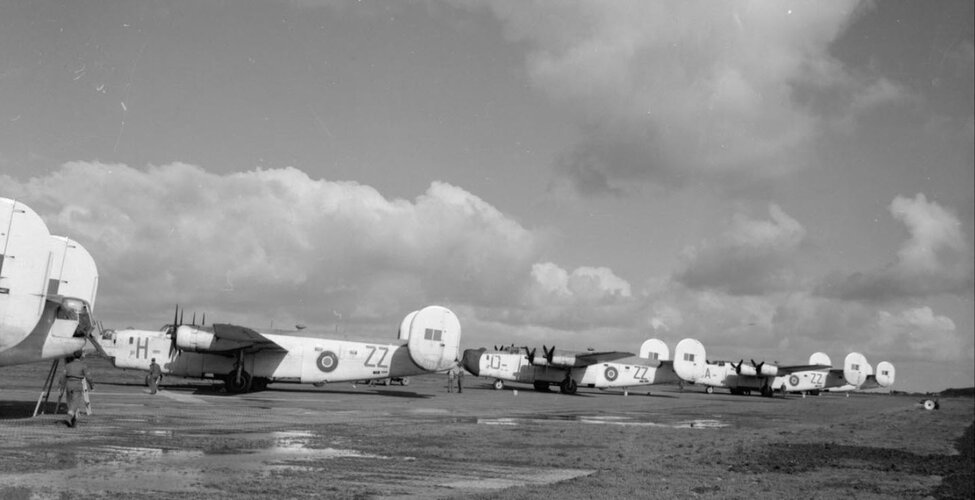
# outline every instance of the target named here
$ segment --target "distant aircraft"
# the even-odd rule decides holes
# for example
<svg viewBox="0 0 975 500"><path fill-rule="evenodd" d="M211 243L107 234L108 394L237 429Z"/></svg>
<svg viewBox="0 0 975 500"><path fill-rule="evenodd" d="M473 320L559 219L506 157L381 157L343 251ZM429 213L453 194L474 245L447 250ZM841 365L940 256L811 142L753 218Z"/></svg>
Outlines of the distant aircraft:
<svg viewBox="0 0 975 500"><path fill-rule="evenodd" d="M52 236L42 219L28 206L8 198L0 198L0 366L15 365L63 358L79 350L94 352L93 344L89 342L94 325L92 315L98 283L97 267L90 254L77 241L61 236Z"/></svg>
<svg viewBox="0 0 975 500"><path fill-rule="evenodd" d="M822 391L847 391L880 387L888 387L893 383L894 373L893 365L888 362L882 362L878 367L882 366L886 374L879 379L883 383L878 382L878 378L872 375L873 369L863 354L852 352L846 356L843 368L816 369L791 373L777 377L773 383L773 389L784 393L789 392L817 395ZM825 353L817 352L810 357L809 363L818 365L831 366L831 360Z"/></svg>
<svg viewBox="0 0 975 500"><path fill-rule="evenodd" d="M265 389L272 382L312 383L320 386L326 383L394 378L446 370L455 364L458 356L461 331L459 320L450 309L439 306L429 306L406 315L401 324L397 343L360 342L312 337L305 333L301 335L259 332L251 328L229 324L188 325L176 318L161 331L126 329L108 333L99 343L116 368L148 371L152 358L156 359L163 373L180 377L222 380L228 392L239 393Z"/></svg>
<svg viewBox="0 0 975 500"><path fill-rule="evenodd" d="M621 388L625 390L630 387L653 384L675 383L679 381L674 373L666 344L659 339L651 339L643 343L639 357L627 352L556 351L554 345L550 348L543 346L541 355L536 355L536 349L525 347L519 349L509 345L491 352L484 348L464 350L463 365L466 370L474 375L495 378L494 389L504 389L505 381L532 384L536 391L548 392L551 385L558 385L561 393L574 394L580 386L594 388Z"/></svg>
<svg viewBox="0 0 975 500"><path fill-rule="evenodd" d="M679 342L675 350L674 370L680 378L686 381L706 386L707 394L713 393L715 387L727 387L732 394L747 395L753 390L759 391L763 396L772 397L776 379L789 376L790 380L795 380L798 386L801 380L818 377L826 377L832 367L829 363L817 363L821 360L815 354L808 365L782 366L764 362L757 363L752 359L748 365L742 359L736 364L730 361L718 361L712 362L707 360L704 347L697 339L686 338ZM798 379L792 379L794 374Z"/></svg>
<svg viewBox="0 0 975 500"><path fill-rule="evenodd" d="M850 382L832 387L828 387L823 390L830 392L847 392L859 390L864 390L880 388L888 388L892 386L895 380L896 370L892 363L885 361L878 363L876 375L871 365L863 358L862 360L865 367L865 373L861 376L859 384Z"/></svg>

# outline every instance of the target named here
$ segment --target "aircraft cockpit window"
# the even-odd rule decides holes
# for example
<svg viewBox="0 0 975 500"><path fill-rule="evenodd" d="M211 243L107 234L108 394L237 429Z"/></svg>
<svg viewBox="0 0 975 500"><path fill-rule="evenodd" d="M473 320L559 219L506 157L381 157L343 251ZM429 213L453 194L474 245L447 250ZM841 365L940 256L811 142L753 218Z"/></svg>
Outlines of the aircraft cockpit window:
<svg viewBox="0 0 975 500"><path fill-rule="evenodd" d="M691 353L684 353L684 361L686 361L693 362L695 359L695 355Z"/></svg>
<svg viewBox="0 0 975 500"><path fill-rule="evenodd" d="M650 353L649 359L655 360L659 359L659 353L651 352L653 353Z"/></svg>

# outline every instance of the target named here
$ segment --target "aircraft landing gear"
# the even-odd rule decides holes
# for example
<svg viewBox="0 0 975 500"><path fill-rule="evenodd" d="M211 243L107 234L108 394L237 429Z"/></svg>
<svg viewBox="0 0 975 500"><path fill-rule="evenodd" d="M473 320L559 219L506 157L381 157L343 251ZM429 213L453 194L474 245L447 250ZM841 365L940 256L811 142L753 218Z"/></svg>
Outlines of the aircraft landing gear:
<svg viewBox="0 0 975 500"><path fill-rule="evenodd" d="M544 382L536 381L533 384L534 389L539 392L550 392L550 390L548 382Z"/></svg>
<svg viewBox="0 0 975 500"><path fill-rule="evenodd" d="M233 393L242 393L250 391L252 387L252 378L250 374L243 369L244 365L244 353L242 349L237 352L237 359L234 366L234 370L225 376L225 386L228 392Z"/></svg>
<svg viewBox="0 0 975 500"><path fill-rule="evenodd" d="M707 386L705 390L706 393L709 394L713 394L714 390L712 386Z"/></svg>
<svg viewBox="0 0 975 500"><path fill-rule="evenodd" d="M769 385L764 385L761 389L761 395L765 397L772 397L774 393L772 389Z"/></svg>
<svg viewBox="0 0 975 500"><path fill-rule="evenodd" d="M494 389L497 390L502 390L504 387L504 383L501 379L497 379L493 384Z"/></svg>
<svg viewBox="0 0 975 500"><path fill-rule="evenodd" d="M575 394L578 388L577 384L574 380L570 378L566 378L560 385L560 392L564 394Z"/></svg>
<svg viewBox="0 0 975 500"><path fill-rule="evenodd" d="M247 392L252 389L252 380L250 374L245 371L242 371L238 374L235 370L224 377L225 386L228 392L236 394Z"/></svg>

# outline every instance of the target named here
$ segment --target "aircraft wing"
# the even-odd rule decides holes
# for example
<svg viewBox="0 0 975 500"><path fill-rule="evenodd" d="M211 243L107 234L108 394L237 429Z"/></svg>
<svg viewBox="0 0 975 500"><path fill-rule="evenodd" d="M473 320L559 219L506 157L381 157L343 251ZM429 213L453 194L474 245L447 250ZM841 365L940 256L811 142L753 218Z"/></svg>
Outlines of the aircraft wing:
<svg viewBox="0 0 975 500"><path fill-rule="evenodd" d="M612 351L610 352L595 352L579 354L575 354L575 360L571 367L582 367L600 363L618 360L620 359L634 356L634 353Z"/></svg>
<svg viewBox="0 0 975 500"><path fill-rule="evenodd" d="M213 335L219 340L226 340L249 346L247 351L264 350L285 350L285 349L264 335L250 328L237 325L216 323L212 325L213 331Z"/></svg>
<svg viewBox="0 0 975 500"><path fill-rule="evenodd" d="M778 366L778 376L786 375L797 372L820 370L832 370L831 365L815 364L811 364L807 365ZM839 373L843 373L841 369Z"/></svg>

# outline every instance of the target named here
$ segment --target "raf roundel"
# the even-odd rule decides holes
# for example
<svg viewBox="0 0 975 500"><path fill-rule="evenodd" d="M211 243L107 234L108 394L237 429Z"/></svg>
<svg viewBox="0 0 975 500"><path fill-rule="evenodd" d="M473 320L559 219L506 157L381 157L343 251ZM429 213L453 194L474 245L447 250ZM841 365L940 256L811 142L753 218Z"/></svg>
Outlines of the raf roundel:
<svg viewBox="0 0 975 500"><path fill-rule="evenodd" d="M326 373L334 371L337 367L338 363L338 358L332 351L324 351L317 359L316 364L319 370Z"/></svg>
<svg viewBox="0 0 975 500"><path fill-rule="evenodd" d="M609 381L615 381L618 376L618 372L616 368L611 366L607 367L604 373L605 378Z"/></svg>
<svg viewBox="0 0 975 500"><path fill-rule="evenodd" d="M789 383L793 386L797 386L799 383L799 379L797 375L791 375L789 379Z"/></svg>

